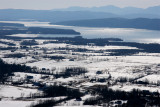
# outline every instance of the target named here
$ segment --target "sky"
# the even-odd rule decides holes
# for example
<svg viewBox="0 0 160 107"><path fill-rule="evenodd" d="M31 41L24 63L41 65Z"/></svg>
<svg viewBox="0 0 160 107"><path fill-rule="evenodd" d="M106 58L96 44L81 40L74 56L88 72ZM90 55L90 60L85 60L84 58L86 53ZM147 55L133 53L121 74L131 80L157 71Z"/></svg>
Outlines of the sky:
<svg viewBox="0 0 160 107"><path fill-rule="evenodd" d="M0 9L6 9L10 8L19 9L30 9L43 10L47 10L61 8L65 8L73 6L90 7L97 7L101 6L112 5L120 7L126 7L130 6L134 7L145 8L149 7L154 6L160 5L160 0L0 0Z"/></svg>

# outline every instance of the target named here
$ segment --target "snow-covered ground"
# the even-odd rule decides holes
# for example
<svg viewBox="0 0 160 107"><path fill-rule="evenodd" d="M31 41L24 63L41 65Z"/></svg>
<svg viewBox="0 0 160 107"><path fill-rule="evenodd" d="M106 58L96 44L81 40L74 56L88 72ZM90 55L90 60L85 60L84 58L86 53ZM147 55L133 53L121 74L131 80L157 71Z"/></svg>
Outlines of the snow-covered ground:
<svg viewBox="0 0 160 107"><path fill-rule="evenodd" d="M33 79L30 79L30 81L39 82L44 83L42 84L52 85L56 83L67 85L71 82L74 85L70 87L78 88L82 90L92 86L99 85L105 86L108 85L108 82L112 84L109 88L116 90L131 91L132 89L147 90L154 92L160 92L160 87L153 84L149 85L135 84L129 83L129 80L144 81L149 81L149 83L160 83L160 53L141 53L132 55L120 56L109 56L109 52L105 52L99 53L95 51L100 51L116 49L139 49L135 47L123 46L86 46L80 45L78 46L69 44L61 43L52 43L44 44L42 43L51 40L36 40L40 45L31 46L27 49L20 48L20 43L23 41L16 41L4 39L0 41L15 43L17 48L13 51L9 50L4 50L0 51L0 58L4 61L8 63L24 64L28 66L36 68L41 71L44 71L41 69L45 69L45 72L55 73L59 73L63 71L67 67L84 67L89 71L85 75L73 76L65 78L61 77L62 78L56 78L52 75L50 75L46 78L42 78L48 75L44 74L39 74L19 72L14 73L14 76L12 76L12 80L15 81L21 80L25 80L27 76L33 76ZM0 98L2 98L2 101L0 101L0 106L5 105L2 107L25 107L36 101L18 101L14 98L25 97L30 96L30 93L39 93L37 87L34 87L32 83L26 83L18 86L4 85L0 85ZM64 104L65 103L59 104L65 106L84 106L83 101L87 98L92 97L89 95L85 95L82 99L82 101L76 101L73 99ZM10 54L16 54L20 53L25 55L25 57L17 58L10 57L8 58L4 57L5 55ZM61 56L65 58L60 60L43 57L47 55L48 56ZM86 52L78 52L73 50L78 48L85 49L90 50ZM115 83L115 81L119 80L122 78L126 78L128 81L125 83L121 83L119 82ZM0 43L0 47L8 47L8 45ZM106 81L101 83L98 79L106 79ZM97 74L97 71L101 71L101 74ZM91 79L95 80L91 82Z"/></svg>
<svg viewBox="0 0 160 107"><path fill-rule="evenodd" d="M8 97L13 98L24 97L28 97L31 93L34 94L32 93L36 93L39 91L36 89L30 89L19 87L12 86L6 85L1 85L0 88L0 97L3 98L3 97L10 98Z"/></svg>
<svg viewBox="0 0 160 107"><path fill-rule="evenodd" d="M10 101L6 100L8 101L0 101L0 106L3 107L27 107L31 105L34 101L12 101L14 100Z"/></svg>
<svg viewBox="0 0 160 107"><path fill-rule="evenodd" d="M138 81L149 81L149 83L158 83L159 82L160 84L160 74L152 74L154 75L149 75L137 80Z"/></svg>

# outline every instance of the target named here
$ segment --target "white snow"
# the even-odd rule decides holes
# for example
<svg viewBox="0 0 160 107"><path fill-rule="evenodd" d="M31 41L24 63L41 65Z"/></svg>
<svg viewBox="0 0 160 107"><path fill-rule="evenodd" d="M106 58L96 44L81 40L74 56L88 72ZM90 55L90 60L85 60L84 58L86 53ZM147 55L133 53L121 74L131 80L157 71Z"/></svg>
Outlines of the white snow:
<svg viewBox="0 0 160 107"><path fill-rule="evenodd" d="M25 107L29 106L34 102L32 101L0 101L0 107Z"/></svg>
<svg viewBox="0 0 160 107"><path fill-rule="evenodd" d="M23 97L21 96L25 97L29 96L30 93L36 93L39 91L36 89L27 89L25 88L12 86L4 85L2 86L1 84L0 89L0 96L3 97L14 97L12 98Z"/></svg>

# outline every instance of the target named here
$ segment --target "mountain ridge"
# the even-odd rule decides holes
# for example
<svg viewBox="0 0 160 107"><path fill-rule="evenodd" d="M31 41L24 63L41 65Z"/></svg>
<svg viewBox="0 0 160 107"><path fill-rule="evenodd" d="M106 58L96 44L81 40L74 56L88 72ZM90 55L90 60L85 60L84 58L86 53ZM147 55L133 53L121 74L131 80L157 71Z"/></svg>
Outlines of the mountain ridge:
<svg viewBox="0 0 160 107"><path fill-rule="evenodd" d="M89 11L100 12L108 12L116 14L119 14L117 15L122 14L137 13L144 13L148 14L147 13L149 14L153 13L151 14L155 13L153 14L159 14L160 16L160 13L156 12L159 10L160 12L160 5L156 6L154 6L146 8L129 7L127 7L121 8L116 6L110 5L106 6L94 7L80 7L76 6L67 8L59 9L53 9L52 11L58 10L59 11L79 11L77 10L83 11L81 10L85 11Z"/></svg>
<svg viewBox="0 0 160 107"><path fill-rule="evenodd" d="M132 19L135 18L149 18L153 19L158 18L160 19L160 13L157 12L159 8L160 11L160 6L150 7L146 9L136 8L136 9L133 7L126 7L121 9L125 9L126 10L122 10L117 7L113 6L105 6L101 8L105 8L107 7L109 9L107 13L106 10L107 9L101 9L105 11L105 12L101 11L102 10L97 11L93 11L98 8L96 7L92 7L93 10L92 11L87 10L86 12L85 9L81 10L78 9L73 11L68 11L70 10L65 11L55 10L57 11L49 10L35 10L17 9L0 9L0 20L3 21L21 21L22 19L26 20L31 20L46 22L59 22L66 21L79 20L92 19L109 18L113 18L117 17L128 18ZM145 10L148 12L143 11L139 11L141 10Z"/></svg>

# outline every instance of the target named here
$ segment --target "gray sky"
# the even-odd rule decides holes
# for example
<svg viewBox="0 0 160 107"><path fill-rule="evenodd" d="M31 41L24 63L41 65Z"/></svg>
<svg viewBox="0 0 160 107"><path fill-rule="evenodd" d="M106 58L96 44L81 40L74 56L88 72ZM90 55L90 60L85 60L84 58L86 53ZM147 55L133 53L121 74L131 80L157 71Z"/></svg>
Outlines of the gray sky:
<svg viewBox="0 0 160 107"><path fill-rule="evenodd" d="M98 6L113 5L121 7L133 6L134 7L146 8L147 7L160 5L160 0L0 0L0 9L12 8L19 9L38 9L45 10L57 8L64 8L72 6L76 6L89 7Z"/></svg>

